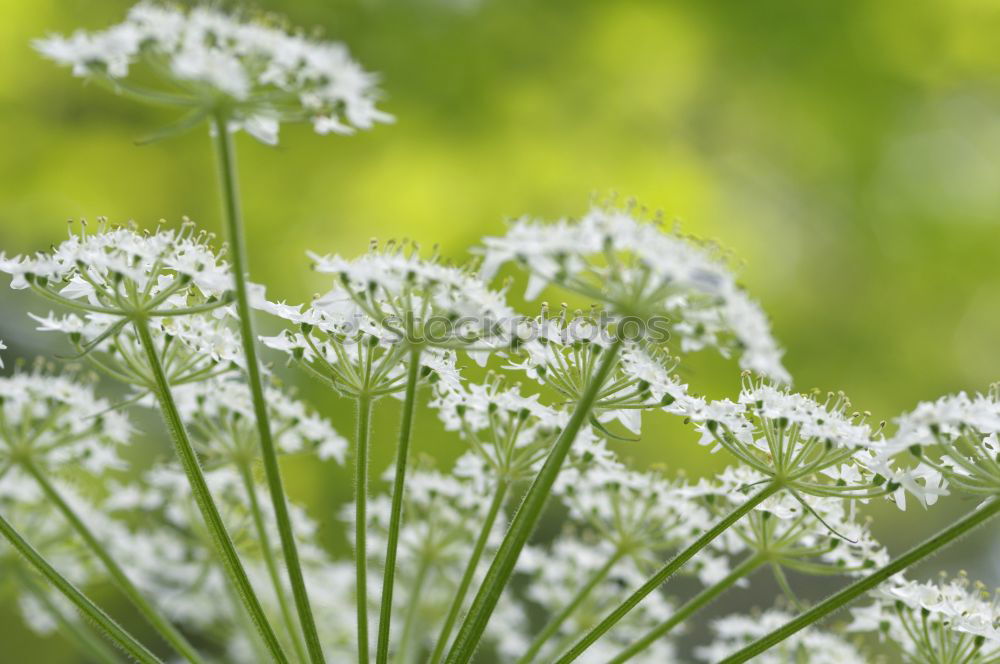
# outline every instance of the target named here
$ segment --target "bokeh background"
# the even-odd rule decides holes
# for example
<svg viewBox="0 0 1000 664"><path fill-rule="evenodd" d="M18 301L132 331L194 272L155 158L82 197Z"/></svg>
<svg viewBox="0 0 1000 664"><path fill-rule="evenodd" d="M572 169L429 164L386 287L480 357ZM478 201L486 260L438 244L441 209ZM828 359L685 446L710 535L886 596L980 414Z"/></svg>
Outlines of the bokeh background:
<svg viewBox="0 0 1000 664"><path fill-rule="evenodd" d="M306 127L285 127L277 149L237 139L254 277L275 297L301 302L326 286L309 268L304 251L363 253L370 238L411 238L461 260L483 235L503 232L505 219L526 214L549 218L583 213L592 198L620 194L681 221L685 230L716 239L740 259L741 278L769 312L798 387L843 390L876 420L889 419L923 399L958 390L984 390L1000 373L1000 4L992 0L775 1L553 0L274 0L257 4L347 43L366 68L381 73L385 108L399 121L353 137L315 137ZM188 215L210 230L221 231L213 160L205 130L141 148L133 141L171 121L170 113L138 106L86 85L32 53L29 41L48 32L101 27L120 18L131 3L121 0L0 0L0 248L10 254L42 249L65 236L64 220L102 216L147 226ZM665 419L650 418L640 442L615 445L639 465L658 463L695 477L718 470L728 461L695 445L693 433ZM350 496L350 479L341 469L292 460L285 467L294 497L307 503L330 547L345 548L332 511ZM0 336L10 347L4 361L60 351L58 340L36 335L24 311L46 307L1 285ZM896 552L973 505L948 499L927 512L913 506L904 516L875 506L876 532ZM0 662L77 662L59 638L39 642L23 628L7 597L0 609ZM966 568L992 586L1000 582L996 527L966 540L917 573ZM691 361L686 378L710 396L732 395L738 388L738 370L730 363L708 356ZM446 463L461 451L460 443L425 412L419 419L415 449ZM315 386L278 366L300 393L350 432L350 409ZM385 403L377 419L374 469L390 464L397 404ZM749 606L752 599L737 593L714 612ZM110 591L102 597L113 611L128 613ZM167 449L151 440L150 457Z"/></svg>

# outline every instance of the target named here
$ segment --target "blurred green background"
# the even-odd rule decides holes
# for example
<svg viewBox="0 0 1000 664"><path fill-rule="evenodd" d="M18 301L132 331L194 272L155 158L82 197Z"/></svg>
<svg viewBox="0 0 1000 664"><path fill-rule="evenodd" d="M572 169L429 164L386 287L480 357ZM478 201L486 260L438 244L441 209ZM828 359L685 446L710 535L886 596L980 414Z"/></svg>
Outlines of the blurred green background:
<svg viewBox="0 0 1000 664"><path fill-rule="evenodd" d="M284 127L279 148L238 138L254 280L265 283L273 297L302 302L327 285L309 270L304 251L361 253L370 238L409 237L461 259L482 235L503 232L505 219L523 214L552 218L583 213L591 196L618 192L681 221L686 230L717 239L743 261L740 277L769 312L798 388L842 389L879 421L947 391L984 389L1000 376L1000 5L994 0L913 0L784 2L527 0L277 0L257 4L347 43L362 65L381 74L385 108L398 122L351 138L314 136L307 127ZM65 236L65 219L102 216L148 225L188 215L210 230L222 230L207 130L141 148L133 140L171 121L169 113L138 106L83 83L32 53L28 41L52 31L102 27L122 17L130 3L117 0L2 0L0 47L0 248L10 254L41 249ZM729 461L694 445L692 434L674 423L652 417L641 442L617 446L640 464L661 463L698 477ZM292 494L309 504L331 547L345 546L331 511L351 493L346 472L294 461L286 466ZM0 293L0 336L10 347L4 359L54 353L56 340L36 336L23 313L46 306L5 288ZM903 517L876 507L876 532L896 551L973 505L952 499L927 512L913 506ZM72 662L73 654L57 639L39 642L25 632L8 600L0 612L0 662ZM929 567L965 568L994 586L1000 579L994 536L982 533L939 558ZM710 396L730 395L739 386L735 365L708 357L693 360L688 378ZM426 411L419 421L416 449L447 461L462 450ZM289 373L288 377L345 432L351 431L351 409ZM377 420L376 470L390 463L397 405L385 403ZM747 605L745 596L721 609Z"/></svg>

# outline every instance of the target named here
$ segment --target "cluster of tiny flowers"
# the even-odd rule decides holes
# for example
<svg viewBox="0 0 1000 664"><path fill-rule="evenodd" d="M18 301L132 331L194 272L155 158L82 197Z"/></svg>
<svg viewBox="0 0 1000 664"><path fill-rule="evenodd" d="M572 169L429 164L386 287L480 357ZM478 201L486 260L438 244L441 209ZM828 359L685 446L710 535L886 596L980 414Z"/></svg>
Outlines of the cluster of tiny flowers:
<svg viewBox="0 0 1000 664"><path fill-rule="evenodd" d="M202 381L184 384L174 389L174 398L192 433L196 435L204 456L247 463L256 457L258 443L254 419L255 415L249 388L245 383L228 375ZM304 403L291 397L283 390L271 385L265 391L265 398L270 412L275 441L279 452L285 454L315 452L320 459L333 459L342 464L346 454L347 442L327 420L317 415Z"/></svg>
<svg viewBox="0 0 1000 664"><path fill-rule="evenodd" d="M399 394L405 386L407 364L411 359L408 346L393 332L380 325L361 311L345 312L340 306L332 305L330 298L318 299L306 307L271 302L260 297L255 303L256 307L295 327L283 329L279 334L260 338L265 346L283 353L339 393L349 396L364 394L373 397ZM455 350L431 346L422 349L420 358L422 378L428 381L454 387L460 384Z"/></svg>
<svg viewBox="0 0 1000 664"><path fill-rule="evenodd" d="M769 497L710 545L710 549L720 554L716 564L716 581L729 571L721 561L734 557L745 560L753 557L770 565L780 585L792 602L797 602L784 576L785 569L813 575L862 575L889 562L889 552L872 537L866 523L860 522L852 504L841 497L801 496L797 498L787 491ZM705 507L715 519L731 511L746 499L742 489L760 483L763 476L743 466L729 467L712 481L704 480L685 488L685 494Z"/></svg>
<svg viewBox="0 0 1000 664"><path fill-rule="evenodd" d="M336 255L326 256L309 253L318 272L336 275L334 288L316 301L316 305L347 320L357 320L361 315L370 318L397 342L414 342L423 345L461 348L484 364L490 351L504 347L510 337L509 322L515 319L514 312L507 304L503 290L493 290L471 269L446 264L435 256L422 258L416 245L390 242L383 248L374 247L361 257L351 260Z"/></svg>
<svg viewBox="0 0 1000 664"><path fill-rule="evenodd" d="M703 410L692 416L701 432L701 444L712 446L714 450L725 449L750 469L782 483L796 493L820 496L841 496L862 499L885 495L895 498L901 508L905 508L904 477L892 466L892 458L881 453L880 428L875 430L866 422L867 414L850 411L850 401L841 393L829 393L823 402L746 376L738 401L721 400L706 403ZM931 477L925 483L907 482L905 488L916 494L923 504L931 504L941 492L940 479Z"/></svg>
<svg viewBox="0 0 1000 664"><path fill-rule="evenodd" d="M889 645L900 660L928 662L956 661L972 664L985 664L1000 660L1000 602L980 584L971 584L963 574L950 581L921 583L897 578L875 592L875 603L852 611L853 620L848 629L857 632L875 632Z"/></svg>
<svg viewBox="0 0 1000 664"><path fill-rule="evenodd" d="M230 15L203 5L188 10L172 5L144 1L132 8L123 22L98 32L78 31L69 36L51 36L35 41L35 47L45 56L72 69L74 75L108 82L118 91L149 101L199 109L225 104L232 116L230 129L242 128L265 143L276 144L280 122L310 121L317 133L349 134L358 129L369 129L376 123L392 121L392 117L376 108L376 77L360 68L341 43L315 40L299 32L291 32L279 26L273 17L250 18ZM166 79L162 90L142 90L135 84L137 64Z"/></svg>
<svg viewBox="0 0 1000 664"><path fill-rule="evenodd" d="M141 232L132 227L115 227L100 219L95 230L89 230L85 221L79 233L70 233L68 239L46 252L9 258L0 252L0 270L12 276L11 288L22 289L32 286L51 291L61 299L79 303L82 308L101 311L116 311L135 303L140 295L143 303L153 299L160 305L197 292L201 298L221 297L229 288L231 281L228 266L209 244L211 236L204 233L195 233L193 224L186 221L179 230L159 228L152 232Z"/></svg>
<svg viewBox="0 0 1000 664"><path fill-rule="evenodd" d="M598 421L604 423L617 421L634 434L640 434L643 411L658 410L685 417L700 412L703 401L688 394L688 388L671 372L677 362L657 346L641 341L625 341L611 373L601 386L593 409ZM505 369L524 371L529 378L556 389L569 404L580 398L610 341L593 317L583 314L567 317L564 311L559 317L549 318L544 308L532 338L518 342L515 350L502 352L506 358Z"/></svg>
<svg viewBox="0 0 1000 664"><path fill-rule="evenodd" d="M93 473L100 473L110 468L122 467L118 449L128 442L131 429L127 419L108 402L95 394L92 381L75 380L38 367L32 371L17 371L12 375L0 378L0 478L27 472L57 473L64 470L82 467ZM0 495L8 485L0 481Z"/></svg>
<svg viewBox="0 0 1000 664"><path fill-rule="evenodd" d="M670 331L679 338L684 352L715 346L726 352L734 349L740 354L742 367L787 383L791 378L780 362L781 350L771 335L770 326L759 306L745 295L728 266L710 247L678 234L664 232L659 225L638 220L631 210L595 206L578 221L564 220L549 224L523 218L513 223L505 236L485 238L483 273L489 279L504 262L518 261L531 272L525 297L532 299L551 283L612 307L615 314L643 317L664 316L671 318Z"/></svg>
<svg viewBox="0 0 1000 664"><path fill-rule="evenodd" d="M910 472L926 476L939 473L947 479L947 484L963 493L982 496L1000 496L1000 386L994 386L988 393L971 396L965 393L942 397L936 401L922 403L911 412L897 418L897 433L884 444L884 451L890 455L908 450L922 463Z"/></svg>

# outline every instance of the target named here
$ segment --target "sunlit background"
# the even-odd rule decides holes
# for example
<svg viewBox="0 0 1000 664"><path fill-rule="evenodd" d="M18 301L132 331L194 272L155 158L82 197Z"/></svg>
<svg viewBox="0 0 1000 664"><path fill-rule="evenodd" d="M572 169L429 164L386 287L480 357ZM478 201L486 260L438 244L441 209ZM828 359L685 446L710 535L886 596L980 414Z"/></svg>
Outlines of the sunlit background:
<svg viewBox="0 0 1000 664"><path fill-rule="evenodd" d="M741 278L770 314L798 387L843 390L877 422L945 392L984 389L1000 376L1000 7L993 0L776 2L525 0L278 0L257 3L346 43L362 65L381 74L385 108L398 122L352 137L316 137L307 127L285 127L277 149L238 138L253 276L273 297L302 302L328 284L310 271L305 250L359 254L372 238L408 237L462 260L482 235L501 233L506 219L526 214L547 218L581 214L594 196L631 198L726 246L740 261ZM189 216L209 230L222 230L207 130L140 148L134 141L173 120L171 115L112 97L34 55L28 42L51 31L101 27L122 17L130 3L118 0L4 0L0 34L0 248L10 254L42 249L66 236L65 220L103 216L148 226ZM693 432L665 419L650 418L641 441L614 445L636 461L699 477L729 461L695 445ZM330 548L347 551L334 511L352 492L348 474L340 469L290 459L285 466L292 495L309 505ZM9 372L16 359L62 351L58 339L38 336L24 313L46 306L3 285L0 295L0 333ZM24 629L8 596L0 607L0 662L79 662L60 638L39 641ZM927 512L913 506L903 517L877 507L875 531L896 552L974 505L951 499ZM917 574L964 568L993 586L1000 582L998 538L984 531L937 558ZM686 378L709 396L731 395L739 386L736 365L709 356L691 361ZM462 449L427 410L419 419L414 451L435 456L443 466ZM281 366L278 370L345 432L352 430L350 407ZM377 414L373 469L390 465L398 405L387 401ZM110 589L99 597L140 634L143 628ZM748 607L753 599L737 591L712 612ZM147 457L168 452L153 441Z"/></svg>

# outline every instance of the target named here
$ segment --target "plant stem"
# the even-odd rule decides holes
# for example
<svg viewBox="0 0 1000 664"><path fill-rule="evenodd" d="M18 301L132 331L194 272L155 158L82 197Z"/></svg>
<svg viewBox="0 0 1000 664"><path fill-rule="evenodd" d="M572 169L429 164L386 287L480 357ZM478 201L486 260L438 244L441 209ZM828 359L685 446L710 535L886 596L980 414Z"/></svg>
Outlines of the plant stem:
<svg viewBox="0 0 1000 664"><path fill-rule="evenodd" d="M580 428L589 416L600 389L616 364L622 341L617 338L603 353L599 366L592 375L565 428L561 431L538 474L522 500L472 605L461 626L446 660L449 664L464 664L472 658L489 619L514 569L517 559L540 518L550 492Z"/></svg>
<svg viewBox="0 0 1000 664"><path fill-rule="evenodd" d="M134 320L135 329L146 355L148 364L155 383L154 387L164 420L169 430L178 456L190 484L193 496L219 554L224 568L240 599L275 660L283 664L288 661L251 585L241 561L210 492L198 459L179 413L146 320L138 315Z"/></svg>
<svg viewBox="0 0 1000 664"><path fill-rule="evenodd" d="M420 563L413 585L409 590L409 600L405 614L404 625L395 657L396 664L404 664L406 660L406 655L416 621L416 614L422 594L431 566L431 556L425 552Z"/></svg>
<svg viewBox="0 0 1000 664"><path fill-rule="evenodd" d="M607 664L621 664L648 648L653 642L669 633L672 629L683 622L711 602L741 579L756 570L765 560L760 554L748 557L727 576L715 584L705 589L678 609L668 620L651 630L647 634L617 655Z"/></svg>
<svg viewBox="0 0 1000 664"><path fill-rule="evenodd" d="M70 506L55 486L29 461L25 461L20 465L39 485L48 500L54 504L102 563L120 590L158 632L162 638L187 660L195 664L202 664L203 660L183 635L146 599L105 547Z"/></svg>
<svg viewBox="0 0 1000 664"><path fill-rule="evenodd" d="M538 634L523 655L518 659L516 664L529 664L543 647L548 643L550 637L554 635L561 626L590 594L593 590L610 572L614 566L624 556L624 551L618 548L607 560L576 593L570 602L554 615Z"/></svg>
<svg viewBox="0 0 1000 664"><path fill-rule="evenodd" d="M307 661L307 655L297 625L294 620L285 595L285 590L283 586L260 505L256 492L251 470L245 462L241 461L236 464L250 504L255 528L268 574L271 581L283 620L294 650L299 661Z"/></svg>
<svg viewBox="0 0 1000 664"><path fill-rule="evenodd" d="M358 664L368 664L368 445L371 439L372 427L372 399L370 395L363 393L358 396L357 434L354 455L354 564L356 572L355 597L358 608Z"/></svg>
<svg viewBox="0 0 1000 664"><path fill-rule="evenodd" d="M21 582L38 601L58 625L61 630L82 650L90 654L94 659L102 664L120 664L120 660L116 652L102 640L90 632L86 626L67 617L60 608L56 606L46 592L35 583L26 572L19 575Z"/></svg>
<svg viewBox="0 0 1000 664"><path fill-rule="evenodd" d="M142 664L162 664L161 660L121 627L110 617L48 563L29 543L25 541L11 524L0 515L0 532L23 557L70 601L76 606L78 610L98 628L115 644L136 661Z"/></svg>
<svg viewBox="0 0 1000 664"><path fill-rule="evenodd" d="M679 553L652 576L645 583L578 642L565 654L557 660L556 664L567 664L573 661L648 595L659 587L697 553L759 504L782 488L780 482L772 481L766 486L730 513L683 551Z"/></svg>
<svg viewBox="0 0 1000 664"><path fill-rule="evenodd" d="M430 664L439 664L446 648L453 628L461 611L468 590L470 586L500 510L506 497L510 484L505 480L499 480L494 495L473 550L453 599L430 660Z"/></svg>
<svg viewBox="0 0 1000 664"><path fill-rule="evenodd" d="M249 268L239 199L234 146L227 128L227 116L221 112L216 114L214 121L219 176L222 187L227 231L233 268L237 312L240 322L241 342L246 361L246 371L254 408L266 481L269 489L286 566L300 622L312 664L323 664L324 658L308 596L289 514L269 418L256 351L256 340L247 289L247 283Z"/></svg>
<svg viewBox="0 0 1000 664"><path fill-rule="evenodd" d="M410 354L407 378L397 451L389 527L381 598L376 657L377 664L386 664L388 659L389 641L394 579L400 526L402 513L402 504L409 447L411 439L419 375L420 347L414 347Z"/></svg>
<svg viewBox="0 0 1000 664"><path fill-rule="evenodd" d="M724 660L720 664L738 664L744 662L768 649L811 624L838 610L899 572L948 545L960 537L988 521L1000 512L1000 498L993 498L984 505L911 549L895 560L880 569L848 586L766 636L761 638Z"/></svg>
<svg viewBox="0 0 1000 664"><path fill-rule="evenodd" d="M372 398L364 392L357 398L357 422L355 460L355 553L358 659L359 664L368 664L369 658L367 571L367 510L369 446L371 431Z"/></svg>

